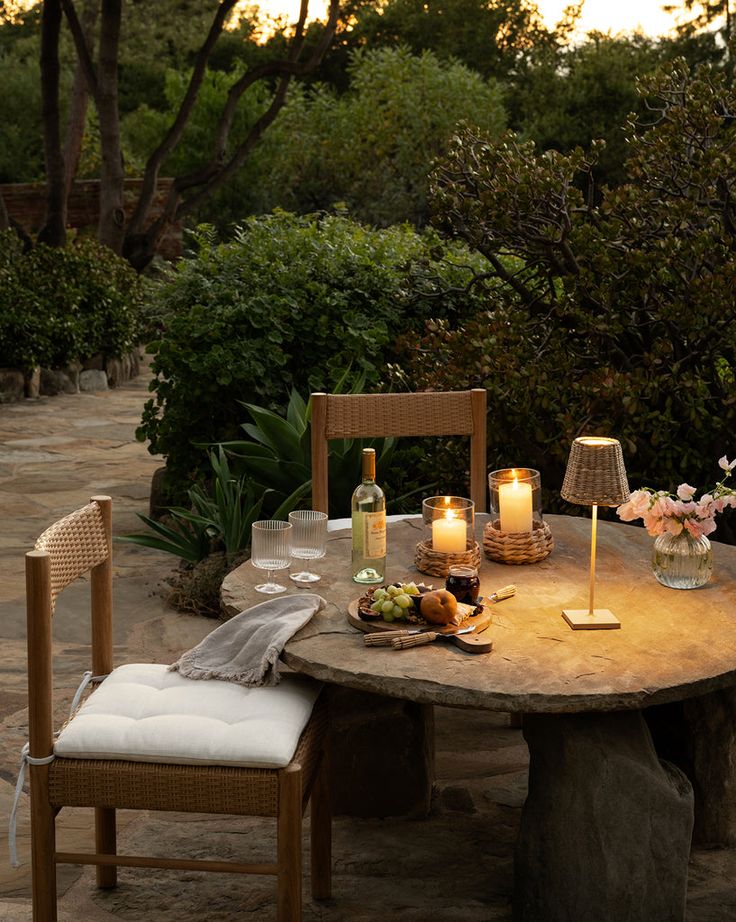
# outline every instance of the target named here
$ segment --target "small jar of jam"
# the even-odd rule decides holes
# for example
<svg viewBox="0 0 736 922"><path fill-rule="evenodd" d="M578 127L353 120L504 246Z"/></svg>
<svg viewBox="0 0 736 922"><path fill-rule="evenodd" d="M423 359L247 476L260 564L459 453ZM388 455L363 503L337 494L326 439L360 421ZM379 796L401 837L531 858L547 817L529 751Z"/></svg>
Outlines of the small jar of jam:
<svg viewBox="0 0 736 922"><path fill-rule="evenodd" d="M477 569L465 566L450 566L445 588L453 594L459 603L475 605L480 591L480 582Z"/></svg>

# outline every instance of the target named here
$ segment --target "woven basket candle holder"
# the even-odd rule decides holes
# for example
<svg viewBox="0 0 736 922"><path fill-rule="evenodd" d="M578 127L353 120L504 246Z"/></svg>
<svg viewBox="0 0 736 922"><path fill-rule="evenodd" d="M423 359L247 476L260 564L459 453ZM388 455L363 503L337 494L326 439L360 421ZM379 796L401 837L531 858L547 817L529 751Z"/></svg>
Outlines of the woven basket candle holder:
<svg viewBox="0 0 736 922"><path fill-rule="evenodd" d="M481 560L481 551L477 542L473 540L467 542L466 551L462 553L446 553L434 550L429 542L425 541L420 542L416 545L415 558L415 565L422 574L447 578L450 566L465 566L479 568Z"/></svg>
<svg viewBox="0 0 736 922"><path fill-rule="evenodd" d="M499 521L488 523L485 527L483 537L483 547L486 557L497 562L512 565L520 565L536 563L546 558L554 548L554 539L547 523L535 521L531 532L507 533L500 530Z"/></svg>

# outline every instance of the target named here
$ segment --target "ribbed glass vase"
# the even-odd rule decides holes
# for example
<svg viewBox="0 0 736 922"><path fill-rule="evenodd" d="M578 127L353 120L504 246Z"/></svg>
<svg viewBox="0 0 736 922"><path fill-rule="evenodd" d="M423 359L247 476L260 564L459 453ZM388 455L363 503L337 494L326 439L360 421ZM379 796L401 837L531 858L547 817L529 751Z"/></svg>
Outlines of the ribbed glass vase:
<svg viewBox="0 0 736 922"><path fill-rule="evenodd" d="M706 584L711 577L713 568L711 543L707 537L693 538L686 530L675 536L668 533L658 536L655 540L653 549L652 568L655 576L660 583L670 588L685 589L697 588Z"/></svg>

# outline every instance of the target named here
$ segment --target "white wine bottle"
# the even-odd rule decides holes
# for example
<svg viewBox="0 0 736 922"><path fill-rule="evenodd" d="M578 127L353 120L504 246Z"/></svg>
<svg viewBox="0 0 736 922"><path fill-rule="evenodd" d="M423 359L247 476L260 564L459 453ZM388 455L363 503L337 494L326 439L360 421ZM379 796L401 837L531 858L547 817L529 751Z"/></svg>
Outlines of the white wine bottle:
<svg viewBox="0 0 736 922"><path fill-rule="evenodd" d="M362 481L352 495L352 563L353 581L362 584L375 584L384 582L386 558L386 527L385 494L375 481L376 465L375 449L362 449Z"/></svg>

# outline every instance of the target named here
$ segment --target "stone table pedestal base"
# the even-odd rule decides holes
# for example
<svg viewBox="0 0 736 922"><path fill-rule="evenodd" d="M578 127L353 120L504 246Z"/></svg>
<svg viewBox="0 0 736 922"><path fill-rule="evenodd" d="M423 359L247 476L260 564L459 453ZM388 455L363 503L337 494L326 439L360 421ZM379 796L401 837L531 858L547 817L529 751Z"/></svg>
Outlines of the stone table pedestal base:
<svg viewBox="0 0 736 922"><path fill-rule="evenodd" d="M434 774L434 718L432 706L334 686L330 689L330 764L333 814L367 817L379 817L405 815L425 815L429 812Z"/></svg>
<svg viewBox="0 0 736 922"><path fill-rule="evenodd" d="M516 854L514 911L517 922L617 922L684 922L688 862L693 824L693 790L681 770L657 758L648 729L639 711L589 715L525 715L523 732L530 749L529 793L523 812Z"/></svg>

